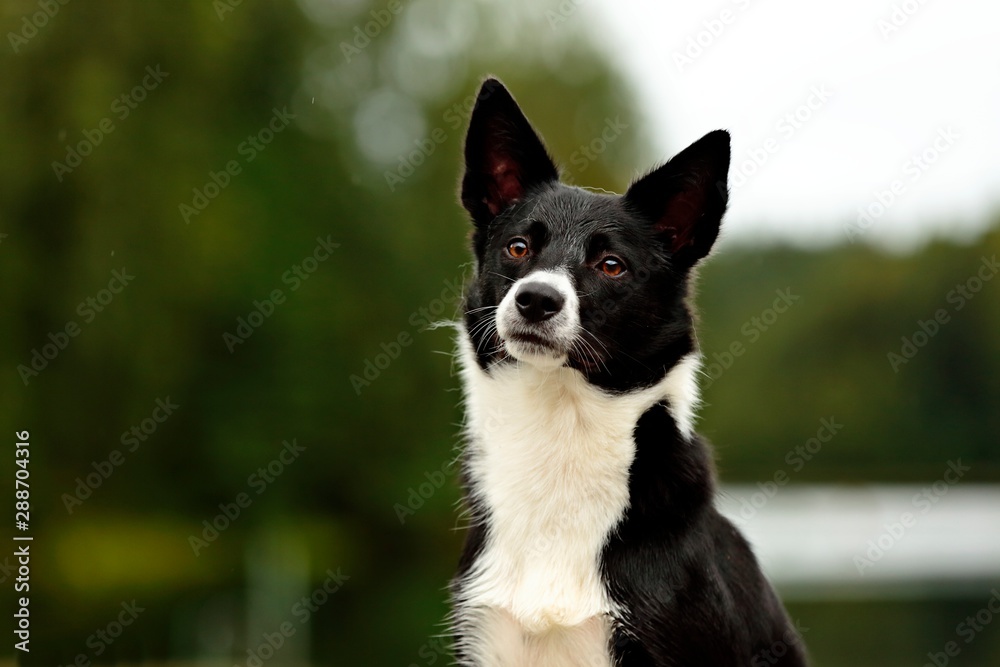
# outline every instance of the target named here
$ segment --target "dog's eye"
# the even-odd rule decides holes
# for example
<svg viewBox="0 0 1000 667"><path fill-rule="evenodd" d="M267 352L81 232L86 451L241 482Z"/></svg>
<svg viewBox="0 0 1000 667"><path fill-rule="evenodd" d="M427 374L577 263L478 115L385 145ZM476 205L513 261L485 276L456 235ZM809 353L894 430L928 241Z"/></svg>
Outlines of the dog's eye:
<svg viewBox="0 0 1000 667"><path fill-rule="evenodd" d="M515 259L520 259L527 256L529 251L527 243L523 238L515 238L509 242L506 248L508 254Z"/></svg>
<svg viewBox="0 0 1000 667"><path fill-rule="evenodd" d="M619 259L615 257L607 257L598 264L598 268L606 275L610 277L619 277L626 272L626 268L623 262Z"/></svg>

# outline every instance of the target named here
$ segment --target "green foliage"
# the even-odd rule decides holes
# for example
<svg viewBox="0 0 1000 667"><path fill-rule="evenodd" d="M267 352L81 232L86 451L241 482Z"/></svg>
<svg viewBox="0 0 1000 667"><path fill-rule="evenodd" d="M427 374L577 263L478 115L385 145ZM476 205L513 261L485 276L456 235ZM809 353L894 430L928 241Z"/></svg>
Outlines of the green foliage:
<svg viewBox="0 0 1000 667"><path fill-rule="evenodd" d="M995 231L971 247L939 243L909 257L887 257L861 245L816 255L788 250L738 251L713 258L703 270L699 300L704 316L702 332L707 372L703 432L716 442L724 479L750 481L767 478L784 465L785 455L814 435L822 417L835 417L845 428L804 467L794 481L918 481L937 478L949 458L960 456L974 467L970 475L983 482L1000 480L1000 455L995 446L1000 417L993 408L1000 397L1000 348L993 332L1000 317L999 281L979 279L995 275L1000 233ZM772 312L780 289L795 298L783 313ZM727 360L734 342L743 351Z"/></svg>
<svg viewBox="0 0 1000 667"><path fill-rule="evenodd" d="M488 71L502 77L515 92L573 183L621 191L640 166L655 162L629 92L563 3L404 2L394 14L390 3L194 2L124 3L91 0L63 5L27 43L0 56L0 132L4 138L0 196L0 356L0 419L10 431L30 429L35 567L33 664L67 664L82 652L94 657L85 640L133 597L148 610L99 661L178 658L246 660L246 651L338 567L351 578L288 644L321 664L432 664L445 611L443 590L460 548L453 468L460 412L450 330L426 325L453 317L467 263L466 224L455 195L470 94ZM800 480L925 479L955 455L969 457L977 480L998 479L996 447L998 284L990 283L896 374L885 357L939 307L950 308L945 295L1000 246L996 233L973 247L936 246L910 258L887 258L860 247L815 254L779 250L723 253L704 268L701 290L705 352L710 356L743 339L742 324L771 305L776 288L802 295L706 392L703 428L718 444L724 479L753 480L769 473L830 414L846 424L844 433L803 472ZM24 0L8 5L3 33L18 32L38 4ZM585 150L609 122L623 129L592 161ZM284 545L273 565L252 566L266 545ZM296 459L281 460L285 440L306 448ZM367 44L357 36L373 19L378 27ZM202 522L228 524L214 539ZM165 420L157 400L178 405Z"/></svg>

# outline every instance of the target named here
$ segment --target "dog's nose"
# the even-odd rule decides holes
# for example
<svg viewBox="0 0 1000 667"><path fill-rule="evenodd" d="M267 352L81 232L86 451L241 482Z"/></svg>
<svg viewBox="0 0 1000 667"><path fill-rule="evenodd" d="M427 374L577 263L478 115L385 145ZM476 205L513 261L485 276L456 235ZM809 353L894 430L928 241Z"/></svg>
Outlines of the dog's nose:
<svg viewBox="0 0 1000 667"><path fill-rule="evenodd" d="M537 282L521 284L515 295L515 301L519 312L529 323L537 323L550 318L561 310L565 302L564 296L555 288L545 283Z"/></svg>

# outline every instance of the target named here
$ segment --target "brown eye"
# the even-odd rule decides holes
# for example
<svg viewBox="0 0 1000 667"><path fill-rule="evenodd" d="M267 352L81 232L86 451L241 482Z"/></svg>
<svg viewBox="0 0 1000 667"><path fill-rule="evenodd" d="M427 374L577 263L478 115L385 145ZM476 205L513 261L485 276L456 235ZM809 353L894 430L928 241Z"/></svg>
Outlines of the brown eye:
<svg viewBox="0 0 1000 667"><path fill-rule="evenodd" d="M528 246L525 240L520 238L516 238L509 242L506 248L507 251L510 256L516 259L520 259L526 257L529 251Z"/></svg>
<svg viewBox="0 0 1000 667"><path fill-rule="evenodd" d="M624 263L620 260L614 257L607 257L599 263L598 268L606 275L610 277L619 277L625 273L626 269Z"/></svg>

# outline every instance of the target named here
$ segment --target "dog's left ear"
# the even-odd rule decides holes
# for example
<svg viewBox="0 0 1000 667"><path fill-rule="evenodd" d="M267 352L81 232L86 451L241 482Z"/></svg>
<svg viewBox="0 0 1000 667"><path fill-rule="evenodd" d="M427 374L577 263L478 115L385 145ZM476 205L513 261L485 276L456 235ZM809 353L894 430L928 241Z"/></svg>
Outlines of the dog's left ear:
<svg viewBox="0 0 1000 667"><path fill-rule="evenodd" d="M718 235L722 217L726 209L728 198L727 180L730 161L730 136L725 130L716 130L706 135L682 151L665 164L633 183L624 195L626 204L653 224L653 228L679 265L689 268L708 254Z"/></svg>
<svg viewBox="0 0 1000 667"><path fill-rule="evenodd" d="M465 145L465 172L462 182L461 200L477 225L487 225L510 206L520 200L534 187L558 180L558 173L542 142L504 85L496 78L489 78L482 84L471 117Z"/></svg>

